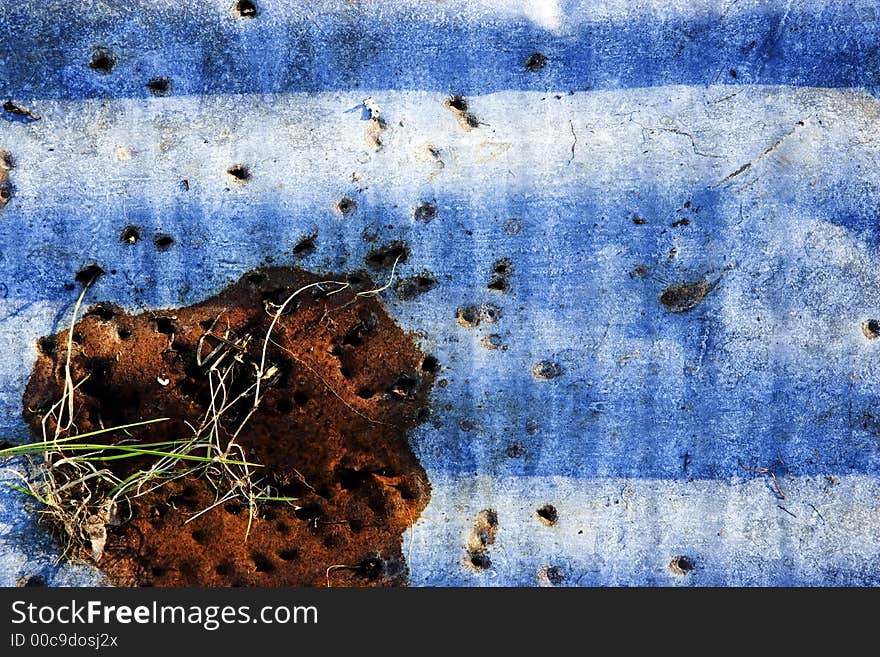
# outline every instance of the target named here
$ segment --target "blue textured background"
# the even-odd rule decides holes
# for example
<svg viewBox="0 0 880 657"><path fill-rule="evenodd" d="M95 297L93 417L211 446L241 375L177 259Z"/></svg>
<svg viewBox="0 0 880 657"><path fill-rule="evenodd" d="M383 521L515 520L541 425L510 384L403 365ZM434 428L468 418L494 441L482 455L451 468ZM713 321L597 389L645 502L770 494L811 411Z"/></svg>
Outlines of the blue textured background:
<svg viewBox="0 0 880 657"><path fill-rule="evenodd" d="M14 200L0 212L0 288L5 364L0 397L0 427L21 438L20 394L31 363L34 337L64 326L77 292L64 289L81 265L95 260L110 272L90 294L134 310L194 303L262 264L301 264L319 270L359 269L369 248L401 238L412 250L400 276L429 270L440 285L413 302L386 295L393 314L440 358L448 385L435 391L433 419L412 440L435 487L434 500L406 543L414 584L532 584L546 564L561 564L568 584L878 583L878 488L880 413L874 413L879 359L860 322L880 314L877 262L880 18L873 2L666 3L494 2L260 3L256 19L236 19L226 2L128 2L124 7L0 1L0 94L35 111L39 122L0 112L0 146L14 153ZM498 509L501 526L492 573L474 573L464 562L464 544L476 510L490 506ZM716 284L704 302L688 314L671 314L657 300L665 285L700 280ZM487 302L503 309L499 323L466 330L455 322L456 307ZM377 103L388 126L378 151L364 140L364 99ZM482 125L466 133L442 103L451 93L465 94ZM514 264L509 294L485 290L493 261L504 256ZM10 582L27 568L26 539L6 537ZM110 47L119 62L108 76L87 67L93 46ZM531 512L549 500L567 512L557 528L539 527ZM682 581L664 567L678 552L693 555L700 568ZM600 502L618 506L632 479L644 503L607 517ZM768 480L744 468L774 466L790 495L779 500ZM560 363L562 377L536 381L530 367L541 358ZM318 251L303 261L293 256L292 244L317 230ZM224 168L245 161L254 174L247 186L228 182ZM427 225L413 220L413 208L427 199L437 204L439 216ZM172 80L170 96L155 99L143 85L157 75ZM133 223L146 237L135 246L122 245L117 236ZM332 206L343 195L357 200L354 215L340 218ZM534 51L548 56L544 70L526 71L523 61ZM164 252L151 244L155 233L171 234L176 243ZM505 348L487 351L480 340L498 334ZM442 167L424 155L428 142L439 148Z"/></svg>

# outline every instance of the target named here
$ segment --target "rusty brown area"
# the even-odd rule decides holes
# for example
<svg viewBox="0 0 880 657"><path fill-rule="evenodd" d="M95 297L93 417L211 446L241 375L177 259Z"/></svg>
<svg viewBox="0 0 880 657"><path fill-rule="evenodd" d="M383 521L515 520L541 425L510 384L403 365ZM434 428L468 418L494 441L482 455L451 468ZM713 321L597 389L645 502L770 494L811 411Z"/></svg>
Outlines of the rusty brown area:
<svg viewBox="0 0 880 657"><path fill-rule="evenodd" d="M0 149L0 209L6 206L12 198L12 186L9 177L9 173L14 167L14 162L11 154L7 151Z"/></svg>
<svg viewBox="0 0 880 657"><path fill-rule="evenodd" d="M406 584L407 571L401 548L402 533L413 524L431 497L427 475L408 444L408 432L427 417L427 400L437 370L435 358L422 354L413 337L395 324L374 295L357 294L376 287L366 274L348 278L349 286L315 285L285 307L267 343L264 339L275 314L292 291L325 280L346 281L345 276L322 276L291 268L272 268L249 273L221 293L195 306L131 315L107 303L90 308L74 327L71 365L77 433L167 416L170 421L131 431L133 442L156 442L193 434L211 398L205 353L223 347L236 368L236 386L242 390L252 383L264 343L272 377L266 377L259 405L239 439L250 460L262 465L259 477L282 497L297 497L297 502L262 503L246 539L250 509L239 500L223 504L187 523L195 514L215 503L217 492L206 478L183 478L120 506L121 525L111 527L99 565L114 583L122 585L193 586L382 586ZM24 398L25 418L38 434L45 409L62 397L68 332L40 339L38 356ZM223 418L221 431L229 433L253 405L253 397L247 396ZM103 463L121 478L145 464L122 460Z"/></svg>

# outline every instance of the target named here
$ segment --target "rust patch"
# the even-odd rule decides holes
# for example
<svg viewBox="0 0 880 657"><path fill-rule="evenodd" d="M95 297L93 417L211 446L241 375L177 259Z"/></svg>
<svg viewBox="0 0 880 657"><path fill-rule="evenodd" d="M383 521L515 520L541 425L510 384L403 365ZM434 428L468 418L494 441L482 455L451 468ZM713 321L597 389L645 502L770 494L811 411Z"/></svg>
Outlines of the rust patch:
<svg viewBox="0 0 880 657"><path fill-rule="evenodd" d="M100 565L114 584L173 586L384 586L405 584L407 573L400 540L427 504L431 493L426 473L409 446L407 434L424 417L427 398L438 367L389 316L374 295L358 295L354 286L331 294L334 289L315 286L285 307L268 342L262 339L283 300L302 287L343 276L320 276L294 268L269 268L249 273L218 295L193 306L132 316L108 304L92 307L75 326L71 363L77 433L165 416L172 420L131 430L131 444L164 442L192 434L211 402L207 354L220 347L235 365L229 391L245 390L256 379L255 364L264 345L274 375L264 380L259 404L238 438L249 460L262 465L259 476L282 497L297 497L297 502L263 502L245 540L251 508L235 499L186 522L217 502L217 492L205 478L184 477L136 498L120 509L121 524L107 523ZM38 356L24 396L25 420L39 433L47 404L62 397L68 331L40 339ZM221 435L228 435L253 406L253 395L245 397L222 418ZM150 463L135 459L97 462L122 478Z"/></svg>

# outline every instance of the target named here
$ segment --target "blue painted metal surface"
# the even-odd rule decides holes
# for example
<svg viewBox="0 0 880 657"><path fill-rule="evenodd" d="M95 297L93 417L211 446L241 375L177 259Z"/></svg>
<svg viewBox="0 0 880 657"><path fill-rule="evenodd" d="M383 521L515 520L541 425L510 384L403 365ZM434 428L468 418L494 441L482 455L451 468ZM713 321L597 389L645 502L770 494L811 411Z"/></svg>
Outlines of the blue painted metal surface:
<svg viewBox="0 0 880 657"><path fill-rule="evenodd" d="M77 292L64 289L85 262L98 262L109 272L91 294L136 310L197 302L261 263L296 264L327 271L358 267L374 245L402 238L413 251L400 276L429 270L441 285L413 302L387 298L394 315L439 357L448 386L435 390L434 417L412 440L434 486L434 500L406 540L413 584L545 584L542 567L561 563L568 584L874 584L878 583L880 425L874 409L880 358L860 323L880 315L877 234L880 37L877 9L871 1L729 4L496 2L319 3L318 7L263 1L255 19L236 18L227 2L130 3L124 8L0 2L0 94L34 110L40 121L0 114L0 145L16 157L13 201L0 212L3 345L17 354L5 356L0 427L21 437L20 393L29 370L33 337L63 327ZM462 559L469 522L485 506L498 509L501 528L491 573L474 572ZM690 313L671 313L658 299L666 286L700 281L713 289ZM454 320L458 306L493 303L503 312L499 322L466 329ZM452 93L466 94L480 126L466 132L443 102ZM509 257L513 268L509 293L487 291L493 262ZM368 143L365 98L387 122L380 149ZM119 61L107 76L87 66L95 45L110 48ZM533 509L549 500L565 512L557 528L538 526ZM665 567L675 553L691 554L700 567L684 579ZM303 262L293 255L292 244L317 229L319 250ZM246 186L229 182L224 168L241 160L253 169ZM545 381L533 376L532 365L544 359L560 364L561 376ZM153 97L143 85L157 75L172 80L168 97ZM439 210L431 223L414 222L413 209L429 199ZM131 247L117 238L126 225L139 225L146 239ZM778 471L787 498L781 500L768 479L748 468ZM356 212L341 218L332 205L344 195L357 201ZM542 70L528 71L524 60L535 51L548 57ZM150 239L159 232L174 236L172 248L158 251Z"/></svg>

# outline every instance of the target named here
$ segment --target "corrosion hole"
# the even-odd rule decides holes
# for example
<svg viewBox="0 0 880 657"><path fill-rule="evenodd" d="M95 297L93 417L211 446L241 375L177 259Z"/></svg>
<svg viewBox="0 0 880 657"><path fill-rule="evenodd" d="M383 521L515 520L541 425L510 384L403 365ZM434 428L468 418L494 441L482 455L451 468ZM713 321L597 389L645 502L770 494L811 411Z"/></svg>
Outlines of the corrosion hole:
<svg viewBox="0 0 880 657"><path fill-rule="evenodd" d="M681 555L673 557L669 564L669 568L675 575L685 575L695 569L695 563L691 558L686 556Z"/></svg>
<svg viewBox="0 0 880 657"><path fill-rule="evenodd" d="M539 52L535 52L527 57L524 64L526 69L531 72L536 72L541 70L547 65L547 57Z"/></svg>
<svg viewBox="0 0 880 657"><path fill-rule="evenodd" d="M880 322L876 319L870 319L862 322L862 330L864 335L869 339L874 339L880 336Z"/></svg>
<svg viewBox="0 0 880 657"><path fill-rule="evenodd" d="M252 553L252 559L256 572L261 573L270 573L274 571L275 567L269 557L261 553Z"/></svg>
<svg viewBox="0 0 880 657"><path fill-rule="evenodd" d="M116 310L107 304L97 304L88 310L86 314L88 316L93 316L105 322L109 321L116 316Z"/></svg>
<svg viewBox="0 0 880 657"><path fill-rule="evenodd" d="M262 284L266 279L266 277L264 273L258 271L254 271L246 274L246 279L252 284L258 286Z"/></svg>
<svg viewBox="0 0 880 657"><path fill-rule="evenodd" d="M192 531L191 535L194 541L199 544L204 544L207 540L207 535L205 531L199 529Z"/></svg>
<svg viewBox="0 0 880 657"><path fill-rule="evenodd" d="M280 398L276 405L276 409L280 414L284 415L288 415L293 411L294 407L293 403L289 400L285 398Z"/></svg>
<svg viewBox="0 0 880 657"><path fill-rule="evenodd" d="M508 445L505 451L506 454L509 458L516 459L522 458L526 453L526 449L522 442L518 441L514 441Z"/></svg>
<svg viewBox="0 0 880 657"><path fill-rule="evenodd" d="M293 250L294 255L300 258L306 257L312 254L316 251L316 235L312 235L302 239L294 245Z"/></svg>
<svg viewBox="0 0 880 657"><path fill-rule="evenodd" d="M118 335L121 340L127 340L132 334L131 330L124 327L120 327L116 330Z"/></svg>
<svg viewBox="0 0 880 657"><path fill-rule="evenodd" d="M373 481L374 477L372 472L365 470L357 470L349 468L344 468L337 472L337 479L341 489L346 491L357 490L363 487Z"/></svg>
<svg viewBox="0 0 880 657"><path fill-rule="evenodd" d="M429 223L437 216L438 210L436 204L429 202L425 202L414 208L413 216L415 220L425 224Z"/></svg>
<svg viewBox="0 0 880 657"><path fill-rule="evenodd" d="M376 395L375 390L369 387L363 387L358 390L357 394L359 398L366 399L370 399Z"/></svg>
<svg viewBox="0 0 880 657"><path fill-rule="evenodd" d="M403 374L393 383L389 391L400 399L411 399L414 397L420 382L419 378L404 374Z"/></svg>
<svg viewBox="0 0 880 657"><path fill-rule="evenodd" d="M18 581L18 587L46 587L47 583L46 579L41 575L32 575L23 577Z"/></svg>
<svg viewBox="0 0 880 657"><path fill-rule="evenodd" d="M361 562L357 567L357 571L364 577L370 580L377 580L383 575L385 568L385 563L381 558L375 557L371 557Z"/></svg>
<svg viewBox="0 0 880 657"><path fill-rule="evenodd" d="M100 73L105 74L111 73L117 62L117 59L109 49L104 47L94 47L89 64L90 68Z"/></svg>
<svg viewBox="0 0 880 657"><path fill-rule="evenodd" d="M536 514L539 520L544 524L548 526L552 526L556 524L558 520L558 513L556 508L550 504L546 504L536 510Z"/></svg>
<svg viewBox="0 0 880 657"><path fill-rule="evenodd" d="M141 230L137 227L132 225L125 228L120 235L120 241L132 245L137 243L141 238Z"/></svg>
<svg viewBox="0 0 880 657"><path fill-rule="evenodd" d="M437 281L429 272L423 272L419 275L399 280L395 285L395 291L398 298L404 301L412 300L433 289L437 286Z"/></svg>
<svg viewBox="0 0 880 657"><path fill-rule="evenodd" d="M240 503L236 502L232 502L224 505L224 509L228 514L236 516L240 514L243 509L243 507Z"/></svg>
<svg viewBox="0 0 880 657"><path fill-rule="evenodd" d="M249 168L247 165L240 163L236 163L226 169L227 174L233 182L240 184L244 184L250 179L251 175Z"/></svg>
<svg viewBox="0 0 880 657"><path fill-rule="evenodd" d="M468 108L468 104L466 98L460 95L452 95L446 102L446 106L453 111L462 113L467 112Z"/></svg>
<svg viewBox="0 0 880 657"><path fill-rule="evenodd" d="M502 258L495 261L493 265L492 270L494 274L503 275L509 275L512 271L512 261L508 258Z"/></svg>
<svg viewBox="0 0 880 657"><path fill-rule="evenodd" d="M706 281L701 280L693 283L679 284L671 285L664 289L659 298L660 303L664 305L671 313L685 313L690 311L697 307L706 297L712 288Z"/></svg>
<svg viewBox="0 0 880 657"><path fill-rule="evenodd" d="M502 317L502 309L493 304L487 303L481 305L479 309L479 316L481 320L487 323L495 323Z"/></svg>
<svg viewBox="0 0 880 657"><path fill-rule="evenodd" d="M279 558L284 561L289 562L298 560L300 555L298 550L290 548L286 549L282 549L277 553Z"/></svg>
<svg viewBox="0 0 880 657"><path fill-rule="evenodd" d="M409 254L409 249L403 242L395 241L390 244L385 246L379 247L370 251L365 258L367 264L372 268L378 270L385 269L391 267L396 263L400 264L406 262Z"/></svg>
<svg viewBox="0 0 880 657"><path fill-rule="evenodd" d="M494 275L490 280L486 288L492 291L506 293L510 288L510 283L506 276Z"/></svg>
<svg viewBox="0 0 880 657"><path fill-rule="evenodd" d="M336 201L335 208L338 213L344 216L349 216L356 210L357 204L352 198L344 197Z"/></svg>
<svg viewBox="0 0 880 657"><path fill-rule="evenodd" d="M466 328L472 328L478 325L481 319L478 307L472 306L457 307L456 318L460 325Z"/></svg>
<svg viewBox="0 0 880 657"><path fill-rule="evenodd" d="M308 403L309 399L309 395L305 392L301 390L298 390L293 393L293 400L296 405L300 407L304 406Z"/></svg>
<svg viewBox="0 0 880 657"><path fill-rule="evenodd" d="M541 360L534 364L532 368L532 373L535 378L541 380L548 380L556 378L562 374L562 369L559 364L551 361Z"/></svg>
<svg viewBox="0 0 880 657"><path fill-rule="evenodd" d="M321 507L317 504L312 503L301 507L295 510L294 514L299 520L311 521L322 517L323 511Z"/></svg>
<svg viewBox="0 0 880 657"><path fill-rule="evenodd" d="M562 585L565 581L565 574L561 567L555 566L547 566L542 569L542 573L549 583L553 585Z"/></svg>
<svg viewBox="0 0 880 657"><path fill-rule="evenodd" d="M155 246L158 250L163 251L167 250L173 245L175 241L173 237L167 234L160 233L155 236L153 241Z"/></svg>
<svg viewBox="0 0 880 657"><path fill-rule="evenodd" d="M427 355L423 360L421 366L422 371L429 373L437 373L440 369L440 365L439 361L435 356L431 355Z"/></svg>
<svg viewBox="0 0 880 657"><path fill-rule="evenodd" d="M486 570L491 567L491 561L489 555L483 552L476 551L472 551L469 555L470 564L477 570Z"/></svg>
<svg viewBox="0 0 880 657"><path fill-rule="evenodd" d="M237 17L244 18L255 18L258 12L256 4L250 0L239 0L235 3L234 12Z"/></svg>
<svg viewBox="0 0 880 657"><path fill-rule="evenodd" d="M166 77L154 77L147 82L146 85L147 89L155 96L165 96L169 94L171 90L172 84L170 79Z"/></svg>
<svg viewBox="0 0 880 657"><path fill-rule="evenodd" d="M228 577L233 575L235 569L233 565L230 561L221 561L215 568L215 573L223 577Z"/></svg>
<svg viewBox="0 0 880 657"><path fill-rule="evenodd" d="M104 269L95 263L84 266L76 275L74 280L84 286L91 285L101 276L105 273Z"/></svg>
<svg viewBox="0 0 880 657"><path fill-rule="evenodd" d="M177 322L173 318L167 317L156 317L154 320L154 330L159 333L167 335L172 335L178 332Z"/></svg>
<svg viewBox="0 0 880 657"><path fill-rule="evenodd" d="M40 352L44 355L49 356L53 356L57 347L57 341L51 338L47 337L43 337L38 340L38 348Z"/></svg>

